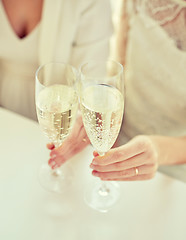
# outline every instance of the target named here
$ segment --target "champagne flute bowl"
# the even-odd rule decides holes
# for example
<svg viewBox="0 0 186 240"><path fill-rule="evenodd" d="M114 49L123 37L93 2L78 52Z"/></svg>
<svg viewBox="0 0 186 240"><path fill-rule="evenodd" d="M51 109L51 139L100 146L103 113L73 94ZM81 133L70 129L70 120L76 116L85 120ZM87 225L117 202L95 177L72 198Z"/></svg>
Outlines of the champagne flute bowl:
<svg viewBox="0 0 186 240"><path fill-rule="evenodd" d="M47 137L50 141L54 143L55 147L61 146L63 142L68 136L74 124L76 117L78 106L78 99L75 87L77 79L77 70L70 65L64 63L56 62L51 62L43 65L38 68L36 72L35 79L35 98L38 121L41 128L43 132ZM59 193L63 192L66 186L65 185L69 183L71 175L71 170L65 166L65 171L62 170L63 167L57 167L53 169L46 163L41 166L39 176L39 180L41 184L45 189Z"/></svg>
<svg viewBox="0 0 186 240"><path fill-rule="evenodd" d="M105 62L99 62L93 61L83 64L80 68L80 73L79 96L80 104L84 126L88 136L93 146L100 156L102 156L108 152L115 142L118 136L122 122L124 107L124 81L123 66L115 61L109 60ZM104 212L108 211L115 204L118 199L120 194L118 184L113 182L106 182L102 181L98 183L95 181L92 187L87 187L85 191L85 202L91 207L99 211Z"/></svg>

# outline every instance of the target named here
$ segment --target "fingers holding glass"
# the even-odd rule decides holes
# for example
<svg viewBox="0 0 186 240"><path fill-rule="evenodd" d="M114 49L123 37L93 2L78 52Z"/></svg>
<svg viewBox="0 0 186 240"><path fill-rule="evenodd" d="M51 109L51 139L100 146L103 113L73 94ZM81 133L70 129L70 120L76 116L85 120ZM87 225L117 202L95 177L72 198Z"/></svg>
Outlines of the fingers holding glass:
<svg viewBox="0 0 186 240"><path fill-rule="evenodd" d="M92 174L97 177L101 178L103 180L121 181L136 180L145 180L153 178L157 170L158 166L156 159L153 154L149 154L149 152L143 152L128 159L116 160L118 159L107 160L107 154L101 158L104 161L100 161L100 157L95 157L93 161L90 166L93 170ZM110 156L114 157L111 153L108 158L110 159Z"/></svg>
<svg viewBox="0 0 186 240"><path fill-rule="evenodd" d="M101 157L94 154L94 158L90 166L93 170L93 175L105 180L123 181L130 180L143 180L150 179L154 177L158 167L158 150L153 142L150 137L144 136L138 136L133 139L126 144L120 147L112 149L104 156Z"/></svg>
<svg viewBox="0 0 186 240"><path fill-rule="evenodd" d="M138 180L144 180L151 179L154 175L156 171L156 168L153 166L155 165L142 165L140 166L124 170L107 172L102 172L93 170L92 174L97 177L101 178L102 180L106 181L110 180L111 181L119 181Z"/></svg>
<svg viewBox="0 0 186 240"><path fill-rule="evenodd" d="M82 122L79 122L77 121L74 128L71 133L70 136L69 135L67 139L65 139L62 145L56 148L53 148L50 153L50 158L48 162L52 169L59 167L71 158L76 154L81 151L89 144L90 144L90 141L87 136L84 128Z"/></svg>
<svg viewBox="0 0 186 240"><path fill-rule="evenodd" d="M114 155L109 154L108 159L107 161L107 154L104 156L100 158L99 156L94 158L90 166L93 169L97 171L103 172L116 171L120 171L125 170L147 164L149 160L147 158L148 155L146 153L142 153L128 159L123 158L119 159L114 159ZM111 161L111 155L113 158Z"/></svg>

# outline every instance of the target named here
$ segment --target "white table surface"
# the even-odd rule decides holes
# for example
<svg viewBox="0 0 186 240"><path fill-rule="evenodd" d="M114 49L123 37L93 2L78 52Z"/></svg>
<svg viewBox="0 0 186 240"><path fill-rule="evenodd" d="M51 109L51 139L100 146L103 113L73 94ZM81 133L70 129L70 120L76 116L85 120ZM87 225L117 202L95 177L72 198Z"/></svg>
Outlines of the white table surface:
<svg viewBox="0 0 186 240"><path fill-rule="evenodd" d="M47 141L40 129L37 123L0 108L0 239L3 240L113 240L178 240L186 240L186 184L182 182L159 173L156 176L153 180L141 182L123 182L120 184L121 190L121 196L119 201L115 207L106 213L100 213L90 208L84 203L83 196L84 186L94 179L90 173L89 165L91 161L93 148L89 147L70 161L74 170L73 185L68 187L68 190L62 195L47 192L40 185L38 181L38 170L43 161L47 161L49 153L45 146Z"/></svg>

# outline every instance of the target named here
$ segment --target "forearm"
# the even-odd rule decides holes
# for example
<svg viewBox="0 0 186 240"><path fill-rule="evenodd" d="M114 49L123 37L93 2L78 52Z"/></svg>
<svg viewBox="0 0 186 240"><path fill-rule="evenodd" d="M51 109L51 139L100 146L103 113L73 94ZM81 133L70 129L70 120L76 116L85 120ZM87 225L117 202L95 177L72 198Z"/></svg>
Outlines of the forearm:
<svg viewBox="0 0 186 240"><path fill-rule="evenodd" d="M159 165L171 165L182 164L186 164L186 136L178 137L157 136L153 135L154 136L150 136L151 139L157 148L158 156L158 161Z"/></svg>

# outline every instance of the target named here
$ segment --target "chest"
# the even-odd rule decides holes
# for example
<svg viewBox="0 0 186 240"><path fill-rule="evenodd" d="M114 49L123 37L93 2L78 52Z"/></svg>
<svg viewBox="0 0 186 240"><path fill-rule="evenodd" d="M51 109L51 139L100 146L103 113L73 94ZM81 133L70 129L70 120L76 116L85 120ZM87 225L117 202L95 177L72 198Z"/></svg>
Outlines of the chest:
<svg viewBox="0 0 186 240"><path fill-rule="evenodd" d="M13 0L15 1L9 0L2 0L2 4L4 9L4 11L11 26L14 32L19 38L23 38L27 36L37 25L40 22L42 11L43 0L34 1L22 0Z"/></svg>

